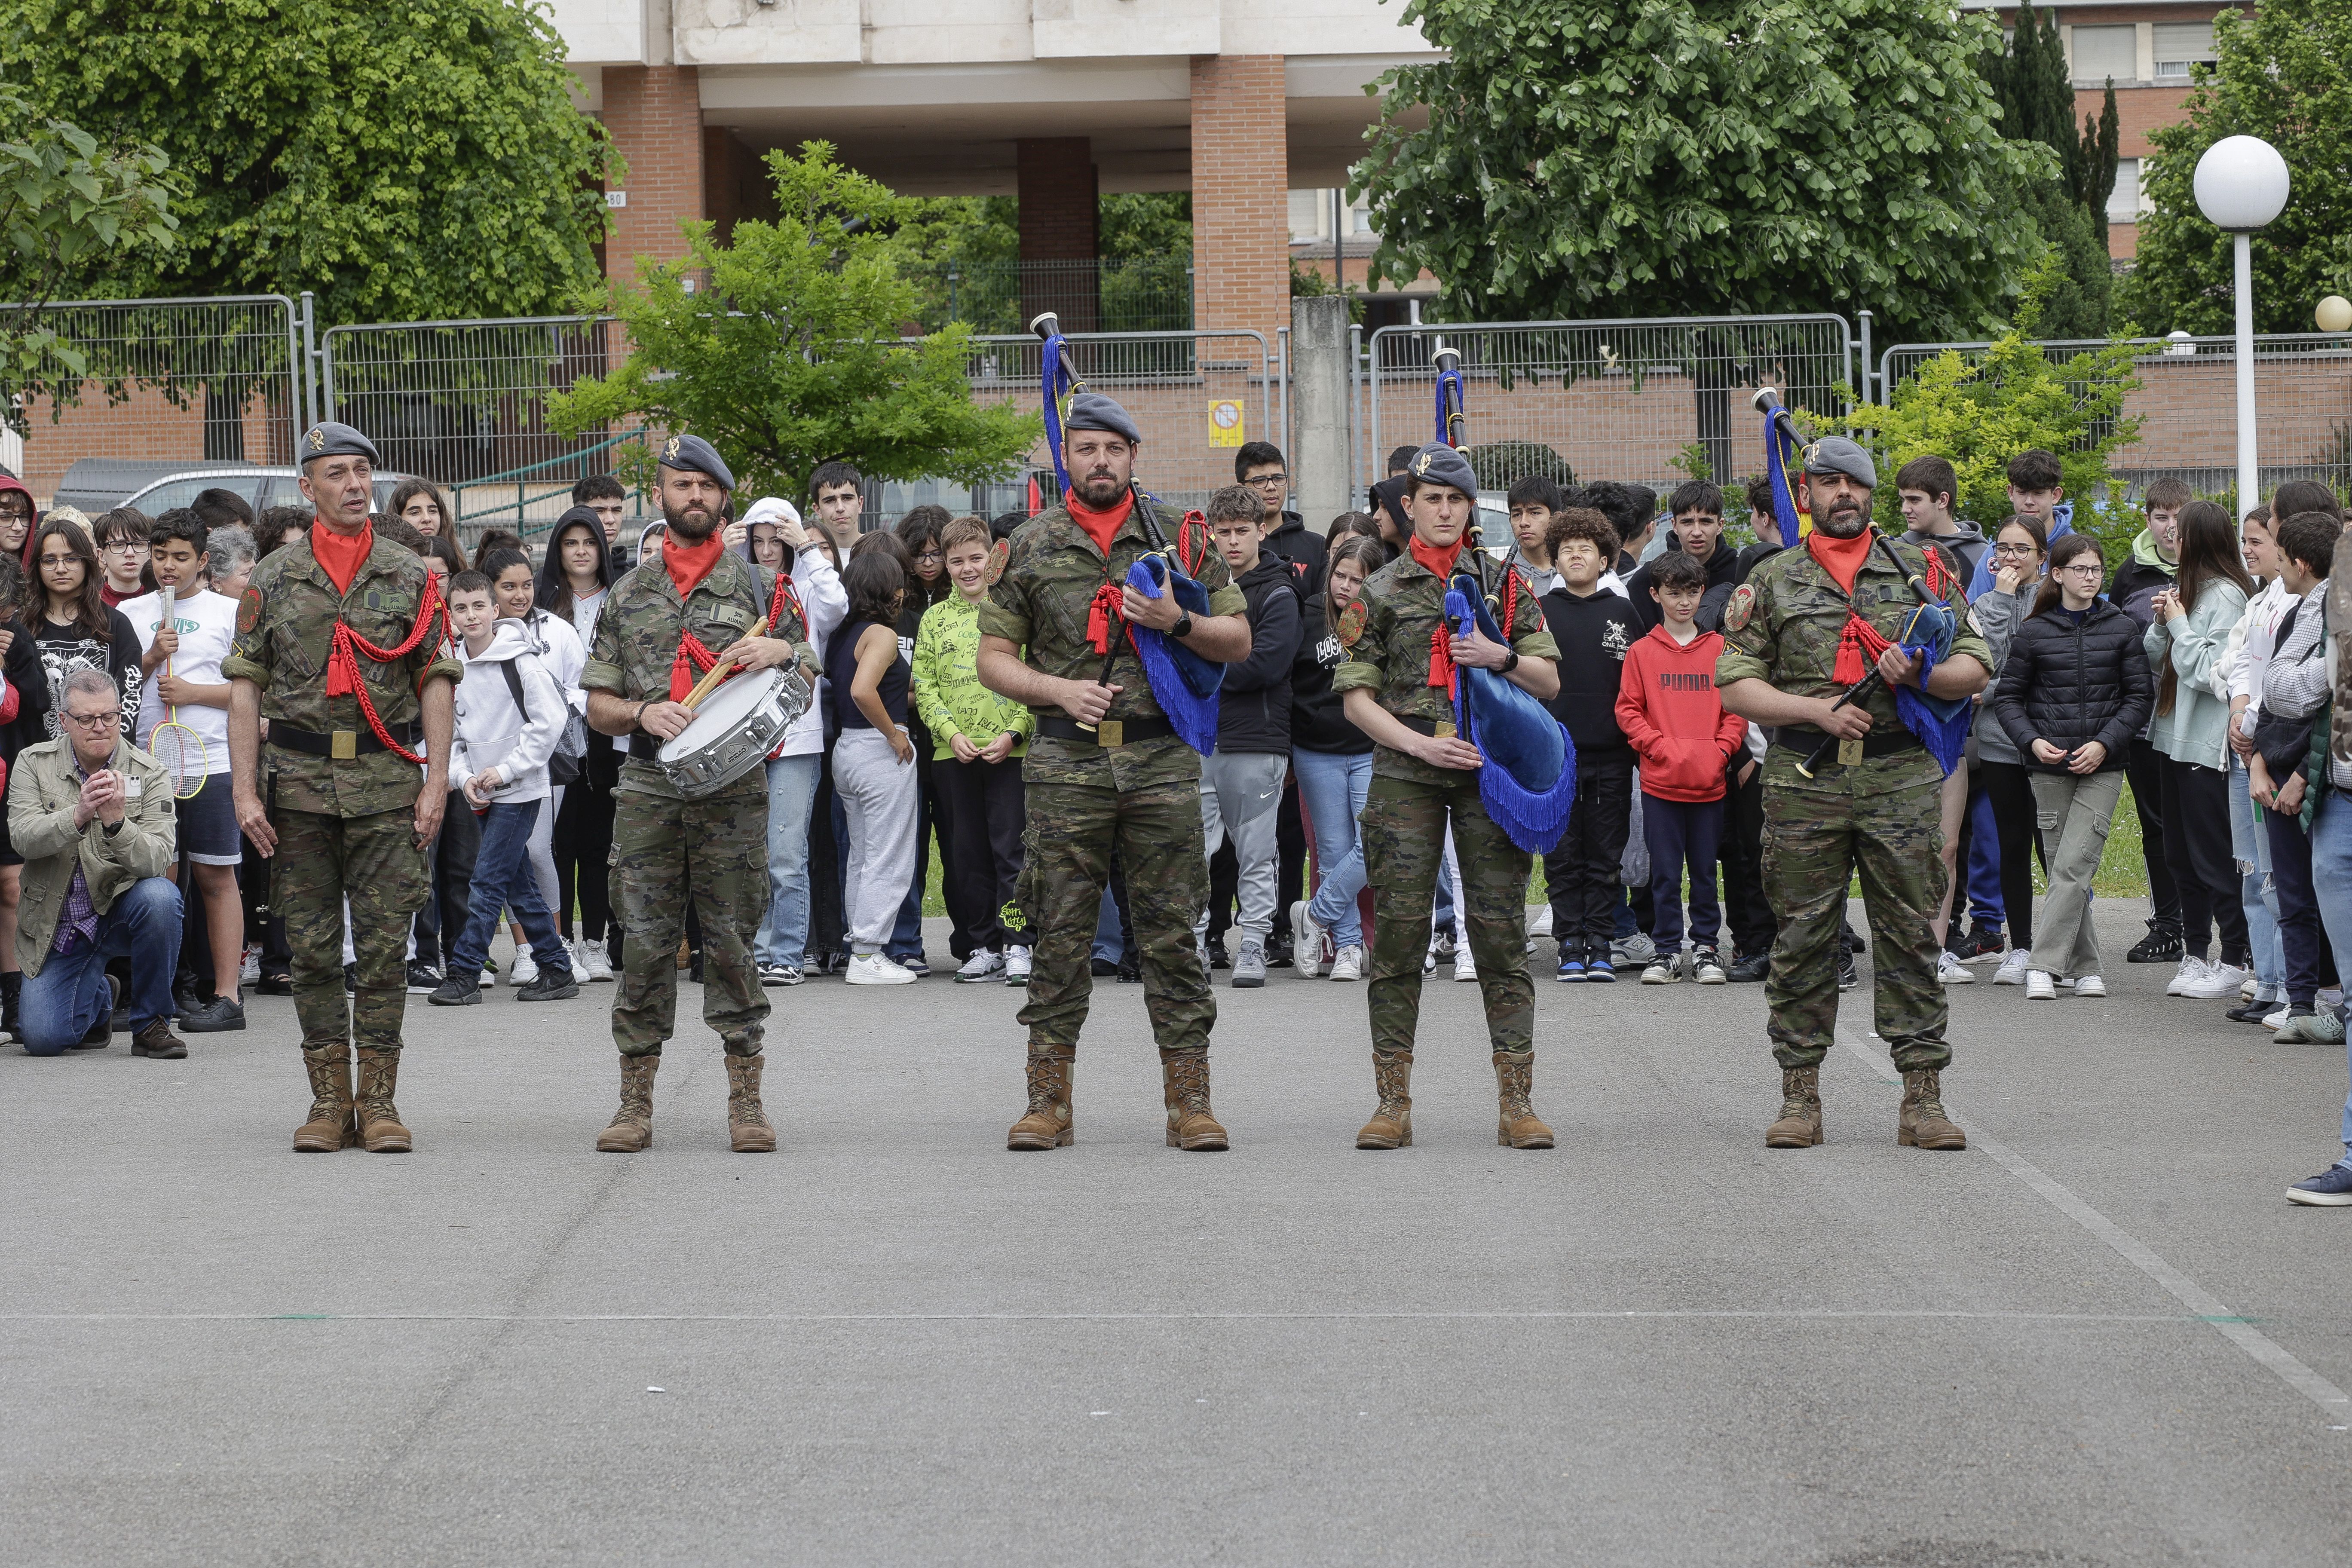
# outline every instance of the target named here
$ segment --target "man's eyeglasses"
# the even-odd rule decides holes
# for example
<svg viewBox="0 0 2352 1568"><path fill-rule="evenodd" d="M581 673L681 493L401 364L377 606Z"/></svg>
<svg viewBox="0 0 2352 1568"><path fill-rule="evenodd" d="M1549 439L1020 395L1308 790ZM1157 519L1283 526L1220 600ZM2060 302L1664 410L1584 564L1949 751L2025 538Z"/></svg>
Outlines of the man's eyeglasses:
<svg viewBox="0 0 2352 1568"><path fill-rule="evenodd" d="M1287 475L1284 473L1258 475L1241 481L1246 486L1262 489L1282 489L1287 486Z"/></svg>
<svg viewBox="0 0 2352 1568"><path fill-rule="evenodd" d="M91 714L76 713L68 710L62 715L65 721L90 732L119 724L120 710L116 708Z"/></svg>

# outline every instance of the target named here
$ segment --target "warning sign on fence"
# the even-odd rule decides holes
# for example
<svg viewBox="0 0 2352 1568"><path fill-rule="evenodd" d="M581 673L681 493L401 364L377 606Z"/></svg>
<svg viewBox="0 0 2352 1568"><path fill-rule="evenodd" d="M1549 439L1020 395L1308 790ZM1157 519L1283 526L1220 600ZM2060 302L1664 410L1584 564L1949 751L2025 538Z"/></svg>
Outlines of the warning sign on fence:
<svg viewBox="0 0 2352 1568"><path fill-rule="evenodd" d="M1232 400L1214 400L1209 405L1210 428L1209 445L1213 447L1238 447L1245 442L1245 425L1242 403Z"/></svg>

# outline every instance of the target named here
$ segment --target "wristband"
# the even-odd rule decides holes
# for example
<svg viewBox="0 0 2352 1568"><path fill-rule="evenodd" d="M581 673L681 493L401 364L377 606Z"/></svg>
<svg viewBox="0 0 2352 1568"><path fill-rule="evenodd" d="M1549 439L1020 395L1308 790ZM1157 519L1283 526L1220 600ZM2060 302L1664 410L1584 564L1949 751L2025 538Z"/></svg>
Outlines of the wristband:
<svg viewBox="0 0 2352 1568"><path fill-rule="evenodd" d="M633 717L632 726L633 731L643 731L642 716L646 708L650 706L653 700L647 699L641 701Z"/></svg>
<svg viewBox="0 0 2352 1568"><path fill-rule="evenodd" d="M1514 649L1507 652L1506 661L1500 668L1499 673L1507 676L1517 668L1520 661L1520 658Z"/></svg>

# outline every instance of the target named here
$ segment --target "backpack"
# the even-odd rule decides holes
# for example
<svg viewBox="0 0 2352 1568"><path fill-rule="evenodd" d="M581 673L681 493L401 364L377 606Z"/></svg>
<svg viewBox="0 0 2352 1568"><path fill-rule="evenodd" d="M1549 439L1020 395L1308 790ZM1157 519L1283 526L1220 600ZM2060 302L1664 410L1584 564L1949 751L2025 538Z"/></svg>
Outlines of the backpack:
<svg viewBox="0 0 2352 1568"><path fill-rule="evenodd" d="M551 785L568 785L579 781L584 772L588 738L584 718L567 705L567 721L546 765ZM511 658L498 663L519 712L528 721L530 715L522 683Z"/></svg>

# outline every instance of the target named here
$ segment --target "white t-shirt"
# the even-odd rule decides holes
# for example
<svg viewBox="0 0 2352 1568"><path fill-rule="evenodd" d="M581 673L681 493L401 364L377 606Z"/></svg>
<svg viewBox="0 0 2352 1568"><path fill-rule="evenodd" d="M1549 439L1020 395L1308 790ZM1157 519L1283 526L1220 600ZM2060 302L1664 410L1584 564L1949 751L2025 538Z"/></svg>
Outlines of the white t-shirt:
<svg viewBox="0 0 2352 1568"><path fill-rule="evenodd" d="M181 704L174 714L168 711L158 687L166 667L180 678L198 684L225 685L222 664L233 646L238 602L207 590L174 601L173 616L179 639L178 653L147 677L142 694L138 744L148 749L154 727L173 717L204 741L207 775L229 773L227 713L225 708L195 703ZM161 622L161 594L148 594L117 605L140 637L142 653L152 648Z"/></svg>

